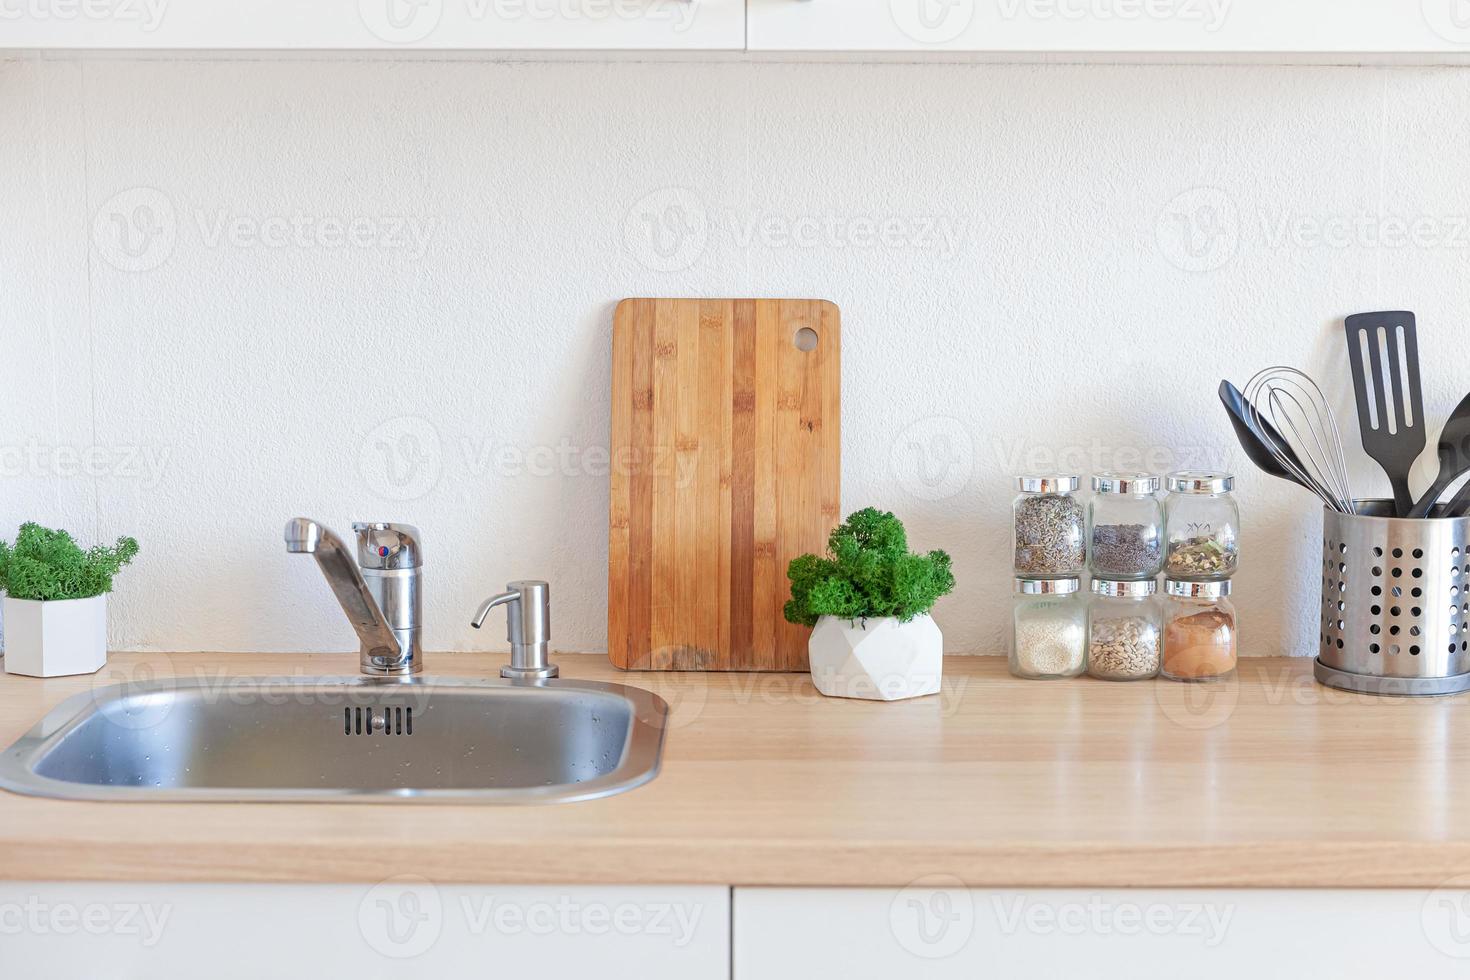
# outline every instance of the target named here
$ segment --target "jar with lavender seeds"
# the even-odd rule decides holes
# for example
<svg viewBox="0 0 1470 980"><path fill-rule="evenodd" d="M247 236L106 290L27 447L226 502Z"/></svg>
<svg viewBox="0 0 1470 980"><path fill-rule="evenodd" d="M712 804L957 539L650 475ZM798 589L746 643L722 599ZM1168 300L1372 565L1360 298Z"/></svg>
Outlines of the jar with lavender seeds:
<svg viewBox="0 0 1470 980"><path fill-rule="evenodd" d="M1160 482L1157 477L1146 474L1107 473L1094 476L1092 482L1094 493L1089 515L1091 566L1094 577L1115 581L1153 579L1161 572L1164 561L1164 507L1158 496Z"/></svg>
<svg viewBox="0 0 1470 980"><path fill-rule="evenodd" d="M1014 575L1026 579L1073 578L1082 575L1086 564L1086 510L1074 495L1081 485L1080 476L1017 477L1016 487L1019 492L1013 504Z"/></svg>
<svg viewBox="0 0 1470 980"><path fill-rule="evenodd" d="M1157 580L1116 581L1093 579L1091 584L1092 597L1089 608L1089 634L1088 671L1091 676L1108 681L1129 681L1151 679L1160 672L1163 640L1162 611L1156 598Z"/></svg>

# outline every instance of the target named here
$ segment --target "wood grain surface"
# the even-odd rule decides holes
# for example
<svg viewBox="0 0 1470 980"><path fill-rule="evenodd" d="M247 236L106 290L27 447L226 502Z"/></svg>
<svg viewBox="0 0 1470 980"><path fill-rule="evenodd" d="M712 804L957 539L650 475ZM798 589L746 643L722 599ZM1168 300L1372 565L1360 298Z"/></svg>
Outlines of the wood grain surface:
<svg viewBox="0 0 1470 980"><path fill-rule="evenodd" d="M840 515L840 325L837 307L818 300L631 299L619 304L614 319L609 561L609 652L614 665L631 670L806 671L809 630L786 623L781 611L790 594L784 570L798 554L821 551ZM802 350L796 340L803 331L815 332L816 349Z"/></svg>
<svg viewBox="0 0 1470 980"><path fill-rule="evenodd" d="M565 677L638 684L668 699L672 711L662 774L646 786L608 799L558 806L85 803L0 795L0 879L373 882L404 873L444 882L903 886L926 874L946 873L976 887L1434 887L1470 871L1470 698L1399 701L1331 691L1312 682L1310 660L1242 660L1238 681L1222 685L1021 681L1010 677L1002 657L947 657L942 694L893 704L823 699L803 674L621 673L601 655L556 655ZM45 680L0 675L0 749L10 744L63 697L125 678L181 676L228 684L228 677L355 674L357 654L115 654L102 676ZM496 677L506 655L428 654L430 676Z"/></svg>

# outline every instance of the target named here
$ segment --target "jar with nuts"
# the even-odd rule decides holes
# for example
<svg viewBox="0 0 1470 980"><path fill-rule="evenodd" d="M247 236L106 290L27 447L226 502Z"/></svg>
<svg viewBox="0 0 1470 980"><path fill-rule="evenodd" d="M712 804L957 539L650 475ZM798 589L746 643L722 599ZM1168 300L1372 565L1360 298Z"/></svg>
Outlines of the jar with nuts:
<svg viewBox="0 0 1470 980"><path fill-rule="evenodd" d="M1149 679L1159 675L1162 652L1162 611L1156 599L1157 583L1155 579L1122 581L1094 579L1091 584L1092 597L1089 608L1088 635L1088 671L1091 676L1109 681L1131 681Z"/></svg>
<svg viewBox="0 0 1470 980"><path fill-rule="evenodd" d="M1230 578L1237 570L1240 512L1233 495L1234 477L1228 474L1180 472L1168 475L1166 482L1168 493L1166 501L1167 548L1166 575L1177 581L1218 581Z"/></svg>

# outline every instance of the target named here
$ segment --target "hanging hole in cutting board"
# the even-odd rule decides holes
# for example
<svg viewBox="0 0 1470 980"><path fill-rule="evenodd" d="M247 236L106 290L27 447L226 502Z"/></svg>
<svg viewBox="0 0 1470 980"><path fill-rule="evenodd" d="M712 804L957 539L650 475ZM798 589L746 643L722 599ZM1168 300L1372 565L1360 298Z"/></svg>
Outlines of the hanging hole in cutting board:
<svg viewBox="0 0 1470 980"><path fill-rule="evenodd" d="M819 337L816 331L809 327L803 327L796 332L793 341L795 347L802 352L811 352L817 348L819 341Z"/></svg>

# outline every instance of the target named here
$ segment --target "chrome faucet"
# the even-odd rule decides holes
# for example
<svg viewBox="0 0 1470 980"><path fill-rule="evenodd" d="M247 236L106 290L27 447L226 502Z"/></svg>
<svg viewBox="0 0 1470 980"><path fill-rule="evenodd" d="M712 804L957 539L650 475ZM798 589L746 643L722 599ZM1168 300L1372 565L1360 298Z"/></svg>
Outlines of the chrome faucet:
<svg viewBox="0 0 1470 980"><path fill-rule="evenodd" d="M287 523L284 535L288 553L313 555L361 643L360 668L365 675L394 676L418 673L424 668L421 644L421 587L422 547L419 529L409 525L386 523L353 523L357 541L357 555L355 561L340 538L317 522L304 518L296 518Z"/></svg>
<svg viewBox="0 0 1470 980"><path fill-rule="evenodd" d="M479 630L491 611L498 605L507 605L507 635L512 648L510 665L502 668L501 677L524 680L544 680L559 677L559 668L549 662L550 646L550 611L549 584L543 581L528 580L508 583L506 592L486 600L479 608L470 625Z"/></svg>

